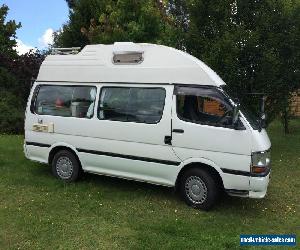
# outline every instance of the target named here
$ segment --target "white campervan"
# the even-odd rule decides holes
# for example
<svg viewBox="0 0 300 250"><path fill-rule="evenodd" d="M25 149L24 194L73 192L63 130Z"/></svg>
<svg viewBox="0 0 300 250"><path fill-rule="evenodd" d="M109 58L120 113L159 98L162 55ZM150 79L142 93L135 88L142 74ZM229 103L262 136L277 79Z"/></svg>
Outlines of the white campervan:
<svg viewBox="0 0 300 250"><path fill-rule="evenodd" d="M252 117L224 91L225 84L219 76L200 60L184 52L165 46L150 44L116 43L112 45L88 45L78 53L75 48L67 49L55 49L54 54L46 57L40 69L37 79L32 88L26 111L24 152L27 158L35 161L51 164L54 175L65 181L75 181L84 172L106 175L163 185L177 188L186 203L196 208L207 209L213 207L222 189L232 195L255 198L263 198L266 194L270 172L270 141L266 132L257 120Z"/></svg>

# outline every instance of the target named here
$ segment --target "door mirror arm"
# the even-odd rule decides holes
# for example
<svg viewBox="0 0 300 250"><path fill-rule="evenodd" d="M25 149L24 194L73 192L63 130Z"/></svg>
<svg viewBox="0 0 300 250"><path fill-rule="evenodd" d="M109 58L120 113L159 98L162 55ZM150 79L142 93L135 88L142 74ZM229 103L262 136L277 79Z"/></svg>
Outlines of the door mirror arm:
<svg viewBox="0 0 300 250"><path fill-rule="evenodd" d="M266 128L266 121L265 106L266 96L263 96L261 100L261 108L260 112L259 125L260 129L259 127L259 132L264 128Z"/></svg>

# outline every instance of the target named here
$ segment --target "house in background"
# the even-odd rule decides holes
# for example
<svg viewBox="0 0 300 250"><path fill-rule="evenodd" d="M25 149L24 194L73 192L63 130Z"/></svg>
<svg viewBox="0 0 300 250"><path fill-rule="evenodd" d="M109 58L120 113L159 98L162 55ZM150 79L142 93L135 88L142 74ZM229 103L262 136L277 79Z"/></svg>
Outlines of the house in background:
<svg viewBox="0 0 300 250"><path fill-rule="evenodd" d="M300 89L294 93L291 101L291 113L293 116L300 117Z"/></svg>

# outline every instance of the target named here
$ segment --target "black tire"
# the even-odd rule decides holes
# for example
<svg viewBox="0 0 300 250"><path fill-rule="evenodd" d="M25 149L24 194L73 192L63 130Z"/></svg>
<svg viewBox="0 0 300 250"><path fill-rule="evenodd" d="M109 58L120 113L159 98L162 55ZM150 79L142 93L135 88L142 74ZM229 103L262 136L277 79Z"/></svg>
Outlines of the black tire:
<svg viewBox="0 0 300 250"><path fill-rule="evenodd" d="M215 178L207 171L203 169L199 168L193 168L186 171L182 176L180 182L180 194L183 199L188 205L198 209L206 210L207 211L211 209L217 202L220 194L220 189L218 184Z"/></svg>
<svg viewBox="0 0 300 250"><path fill-rule="evenodd" d="M67 150L60 150L55 154L51 163L52 171L53 175L58 178L66 182L73 182L79 179L79 178L81 174L81 168L80 163L77 159L73 153Z"/></svg>

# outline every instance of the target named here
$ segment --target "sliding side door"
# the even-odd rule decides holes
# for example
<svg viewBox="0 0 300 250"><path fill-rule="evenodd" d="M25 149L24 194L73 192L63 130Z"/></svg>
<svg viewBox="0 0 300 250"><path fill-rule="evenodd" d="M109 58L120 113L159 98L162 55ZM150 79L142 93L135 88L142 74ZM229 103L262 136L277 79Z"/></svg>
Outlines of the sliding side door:
<svg viewBox="0 0 300 250"><path fill-rule="evenodd" d="M87 171L133 179L141 180L170 186L174 185L178 168L180 161L175 155L169 142L171 134L171 113L173 86L169 85L105 84L99 88L97 115L93 120L93 124L88 133L94 134L89 139L87 143L82 143L78 149L80 156L84 163L84 168Z"/></svg>

